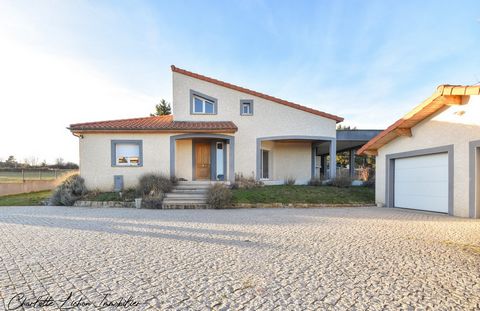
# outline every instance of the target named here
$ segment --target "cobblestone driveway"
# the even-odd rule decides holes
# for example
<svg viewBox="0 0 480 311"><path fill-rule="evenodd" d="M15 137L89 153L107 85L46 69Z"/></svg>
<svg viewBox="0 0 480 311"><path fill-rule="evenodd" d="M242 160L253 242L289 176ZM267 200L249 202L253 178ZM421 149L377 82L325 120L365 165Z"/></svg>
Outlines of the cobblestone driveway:
<svg viewBox="0 0 480 311"><path fill-rule="evenodd" d="M86 311L102 304L102 295L110 294L105 301L116 302L131 295L140 305L130 309L239 310L270 310L369 309L373 310L418 307L422 309L480 309L480 221L410 211L373 208L304 209L200 210L168 210L102 209L52 207L0 207L0 290L3 308L20 304L14 295L23 293L26 304L43 295L50 295L58 307L73 292L72 299L67 299L66 306L73 303L73 297Z"/></svg>

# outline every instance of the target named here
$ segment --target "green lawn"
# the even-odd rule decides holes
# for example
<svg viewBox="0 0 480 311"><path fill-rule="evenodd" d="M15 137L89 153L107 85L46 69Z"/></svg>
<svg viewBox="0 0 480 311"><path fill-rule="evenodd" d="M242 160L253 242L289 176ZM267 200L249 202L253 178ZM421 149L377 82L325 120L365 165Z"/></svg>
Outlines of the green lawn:
<svg viewBox="0 0 480 311"><path fill-rule="evenodd" d="M268 186L251 189L239 189L233 190L233 203L300 203L323 204L371 204L375 203L374 188L360 187L340 188L328 186L291 186L281 185L279 186Z"/></svg>
<svg viewBox="0 0 480 311"><path fill-rule="evenodd" d="M2 196L0 198L0 206L31 206L40 205L40 203L50 197L52 192L50 191L40 191L42 192L37 192L14 195Z"/></svg>

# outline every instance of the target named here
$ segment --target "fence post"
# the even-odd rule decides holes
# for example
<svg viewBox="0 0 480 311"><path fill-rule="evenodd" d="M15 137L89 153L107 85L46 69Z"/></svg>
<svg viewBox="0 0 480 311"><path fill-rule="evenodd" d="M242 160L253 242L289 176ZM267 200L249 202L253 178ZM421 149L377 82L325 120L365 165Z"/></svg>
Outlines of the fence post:
<svg viewBox="0 0 480 311"><path fill-rule="evenodd" d="M58 170L56 169L54 170L55 174L55 179L57 179L58 178L57 173Z"/></svg>
<svg viewBox="0 0 480 311"><path fill-rule="evenodd" d="M43 179L42 178L42 172L40 169L39 174L39 180Z"/></svg>
<svg viewBox="0 0 480 311"><path fill-rule="evenodd" d="M24 169L22 169L22 180L24 184L25 182L25 176Z"/></svg>

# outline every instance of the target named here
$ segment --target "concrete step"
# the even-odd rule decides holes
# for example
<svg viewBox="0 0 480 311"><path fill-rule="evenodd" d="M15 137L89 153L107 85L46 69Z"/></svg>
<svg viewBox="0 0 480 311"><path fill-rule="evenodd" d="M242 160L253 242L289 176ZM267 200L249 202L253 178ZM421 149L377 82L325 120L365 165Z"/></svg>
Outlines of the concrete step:
<svg viewBox="0 0 480 311"><path fill-rule="evenodd" d="M191 189L182 189L174 188L171 192L171 193L175 193L192 194L206 194L208 189L199 188Z"/></svg>
<svg viewBox="0 0 480 311"><path fill-rule="evenodd" d="M162 205L162 209L207 209L209 205L202 203L163 203Z"/></svg>
<svg viewBox="0 0 480 311"><path fill-rule="evenodd" d="M174 188L174 189L183 190L198 190L196 189L207 191L210 187L210 185L179 185L175 187Z"/></svg>
<svg viewBox="0 0 480 311"><path fill-rule="evenodd" d="M230 181L218 181L200 180L196 180L192 181L178 181L177 185L211 185L219 183L229 185L230 183Z"/></svg>
<svg viewBox="0 0 480 311"><path fill-rule="evenodd" d="M187 193L189 194L179 193L167 193L166 195L165 193L165 198L172 199L180 199L178 198L185 199L205 199L207 195L203 194L193 194Z"/></svg>
<svg viewBox="0 0 480 311"><path fill-rule="evenodd" d="M161 203L164 205L166 204L173 205L179 205L196 204L206 204L206 200L165 200Z"/></svg>

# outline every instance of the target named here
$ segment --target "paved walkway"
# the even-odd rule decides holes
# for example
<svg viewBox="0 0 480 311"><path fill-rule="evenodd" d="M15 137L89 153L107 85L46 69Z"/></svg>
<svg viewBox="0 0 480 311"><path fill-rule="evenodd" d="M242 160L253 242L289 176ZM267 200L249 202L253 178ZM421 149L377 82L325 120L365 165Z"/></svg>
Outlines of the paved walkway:
<svg viewBox="0 0 480 311"><path fill-rule="evenodd" d="M152 210L49 207L0 207L0 309L18 306L21 302L40 305L36 298L43 298L48 310L57 308L61 303L83 305L82 310L94 309L103 304L116 303L131 296L127 310L164 310L168 309L199 310L299 310L344 309L396 310L400 308L443 309L480 309L480 221L411 211L380 208L210 210Z"/></svg>

